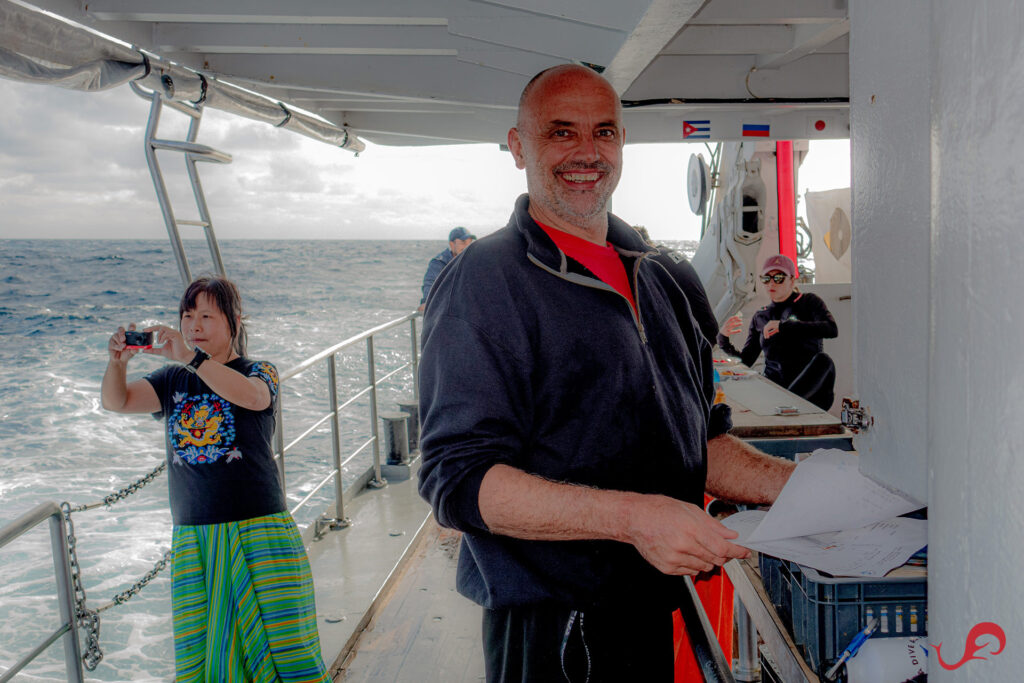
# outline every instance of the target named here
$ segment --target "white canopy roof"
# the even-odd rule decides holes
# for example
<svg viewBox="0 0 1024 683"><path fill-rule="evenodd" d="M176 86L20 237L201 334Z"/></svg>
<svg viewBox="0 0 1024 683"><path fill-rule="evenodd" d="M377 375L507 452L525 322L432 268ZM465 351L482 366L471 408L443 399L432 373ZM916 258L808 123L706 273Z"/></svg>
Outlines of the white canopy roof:
<svg viewBox="0 0 1024 683"><path fill-rule="evenodd" d="M676 141L689 140L742 138L745 123L776 139L848 138L848 19L845 3L832 0L527 0L227 0L60 0L0 0L0 74L13 76L12 59L64 69L65 85L97 88L122 78L144 75L143 50L147 55L150 86L169 74L179 98L198 98L203 84L230 101L230 83L268 96L266 117L281 117L279 101L308 128L321 117L325 125L381 144L410 145L504 141L520 90L536 71L564 62L586 63L603 70L625 102L629 142ZM117 61L122 68L101 78L92 70L88 79L73 71L96 59ZM33 5L123 42L117 45L30 9Z"/></svg>

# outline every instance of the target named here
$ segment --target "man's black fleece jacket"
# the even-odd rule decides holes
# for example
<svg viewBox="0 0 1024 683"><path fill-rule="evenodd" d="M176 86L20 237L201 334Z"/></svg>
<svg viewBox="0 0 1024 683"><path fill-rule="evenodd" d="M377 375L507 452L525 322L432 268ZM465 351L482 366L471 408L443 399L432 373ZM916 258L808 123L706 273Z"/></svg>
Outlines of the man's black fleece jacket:
<svg viewBox="0 0 1024 683"><path fill-rule="evenodd" d="M648 258L651 250L628 225L610 215L608 241L618 249L634 289L638 315L625 298L561 252L528 214L528 196L521 196L507 227L470 245L439 277L428 298L423 328L420 379L421 450L420 493L430 502L439 523L465 532L456 581L460 592L487 608L496 608L552 602L580 609L640 601L648 606L673 604L682 589L679 579L658 573L631 545L610 541L528 541L490 533L479 512L479 486L488 469L500 462L551 480L598 488L662 494L701 505L705 482L707 441L731 427L727 406L711 406L714 392L710 345L694 324L686 297L664 268Z"/></svg>

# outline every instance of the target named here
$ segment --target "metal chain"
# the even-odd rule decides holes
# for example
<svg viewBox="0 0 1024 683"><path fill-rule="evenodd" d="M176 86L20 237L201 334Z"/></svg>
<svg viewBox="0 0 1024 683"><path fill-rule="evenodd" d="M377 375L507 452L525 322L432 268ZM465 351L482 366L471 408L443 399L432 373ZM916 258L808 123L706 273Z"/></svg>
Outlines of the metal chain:
<svg viewBox="0 0 1024 683"><path fill-rule="evenodd" d="M164 553L161 559L157 561L149 571L130 588L114 596L111 602L98 608L95 612L100 613L106 610L117 605L123 604L136 595L163 570L171 559L173 554L171 549L167 549Z"/></svg>
<svg viewBox="0 0 1024 683"><path fill-rule="evenodd" d="M172 555L170 550L165 551L162 558L155 563L154 567L130 588L114 596L113 601L95 610L89 609L81 575L80 566L77 555L77 541L71 514L113 504L130 496L151 482L166 469L166 462L162 462L159 466L138 480L119 490L106 496L99 502L72 507L67 501L60 505L64 519L67 538L68 558L74 595L76 617L79 628L84 630L86 647L82 657L85 668L90 671L94 671L104 656L99 644L100 626L100 613L113 606L123 604L137 594L165 568Z"/></svg>
<svg viewBox="0 0 1024 683"><path fill-rule="evenodd" d="M82 657L86 670L93 671L104 656L99 646L99 637L100 621L98 612L87 608L85 591L81 579L80 567L77 556L76 539L73 522L71 516L72 509L69 503L63 501L61 508L64 518L67 537L68 557L74 595L76 617L79 627L85 631L86 647Z"/></svg>
<svg viewBox="0 0 1024 683"><path fill-rule="evenodd" d="M167 465L165 461L155 468L149 473L132 483L113 493L107 495L100 501L93 503L76 506L71 508L71 512L78 512L93 509L103 506L108 507L114 503L124 499L141 489L156 478L165 470Z"/></svg>

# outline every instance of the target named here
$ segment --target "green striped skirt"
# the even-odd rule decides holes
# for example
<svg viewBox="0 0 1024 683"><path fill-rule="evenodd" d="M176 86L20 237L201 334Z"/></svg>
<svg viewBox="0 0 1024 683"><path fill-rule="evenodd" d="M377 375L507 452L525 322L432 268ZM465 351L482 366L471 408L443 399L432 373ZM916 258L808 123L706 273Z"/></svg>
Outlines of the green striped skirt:
<svg viewBox="0 0 1024 683"><path fill-rule="evenodd" d="M313 584L308 560L294 521L287 512L223 524L174 526L173 536L172 604L177 682L330 682L321 655L316 619Z"/></svg>

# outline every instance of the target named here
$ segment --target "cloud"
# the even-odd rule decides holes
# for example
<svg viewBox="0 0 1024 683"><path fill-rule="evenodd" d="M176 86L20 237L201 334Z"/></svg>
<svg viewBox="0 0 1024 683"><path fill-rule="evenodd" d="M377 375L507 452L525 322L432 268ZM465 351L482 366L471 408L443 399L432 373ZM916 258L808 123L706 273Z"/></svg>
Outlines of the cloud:
<svg viewBox="0 0 1024 683"><path fill-rule="evenodd" d="M400 148L369 144L361 156L261 123L210 110L204 113L198 141L233 155L231 165L201 163L198 170L219 238L382 238L443 240L453 224L464 225L480 236L506 224L515 198L526 190L524 175L496 145L460 145ZM0 100L5 101L5 119L0 128L0 237L167 238L144 153L142 141L150 105L125 86L96 94L0 80ZM685 206L685 161L690 151L682 145L637 145L649 150L634 163L629 156L614 206L629 222L646 224L657 239L694 239L700 223ZM177 218L198 218L181 155L163 152L157 154ZM164 139L184 139L187 117L165 108L159 133ZM182 228L184 237L199 237L197 228ZM653 147L663 148L658 158Z"/></svg>

